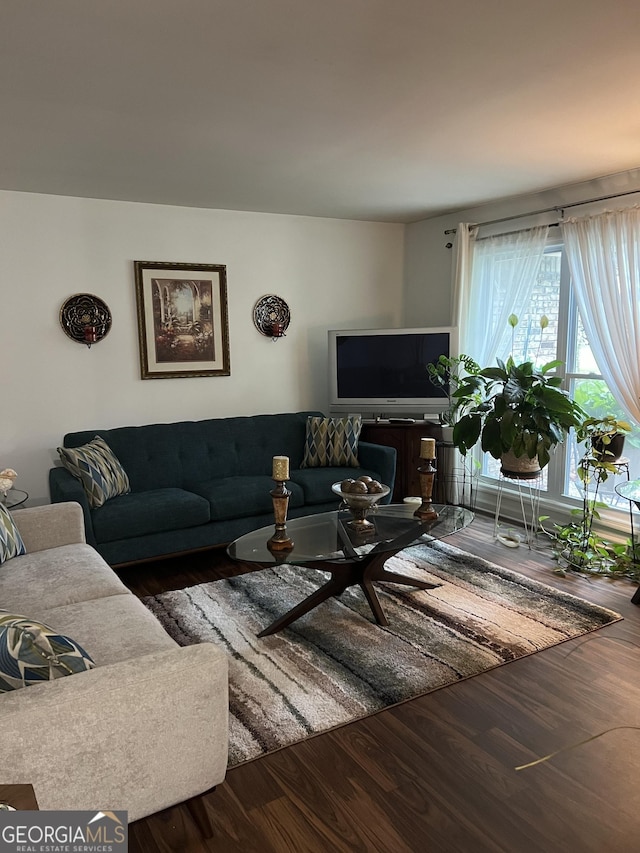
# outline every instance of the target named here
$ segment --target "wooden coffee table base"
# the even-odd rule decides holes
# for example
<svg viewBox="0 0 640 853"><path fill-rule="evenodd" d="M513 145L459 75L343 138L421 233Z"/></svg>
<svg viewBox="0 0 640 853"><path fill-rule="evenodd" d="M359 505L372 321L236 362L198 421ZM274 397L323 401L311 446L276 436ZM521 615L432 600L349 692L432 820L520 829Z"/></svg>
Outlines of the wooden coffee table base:
<svg viewBox="0 0 640 853"><path fill-rule="evenodd" d="M432 589L441 585L418 580L412 577L389 571L384 568L385 562L402 548L396 551L386 551L351 562L336 563L327 561L305 562L304 566L331 573L331 578L317 590L258 634L258 637L264 637L278 632L331 597L341 595L348 587L357 585L361 587L378 624L384 626L389 625L373 583L383 581L410 586L420 589Z"/></svg>

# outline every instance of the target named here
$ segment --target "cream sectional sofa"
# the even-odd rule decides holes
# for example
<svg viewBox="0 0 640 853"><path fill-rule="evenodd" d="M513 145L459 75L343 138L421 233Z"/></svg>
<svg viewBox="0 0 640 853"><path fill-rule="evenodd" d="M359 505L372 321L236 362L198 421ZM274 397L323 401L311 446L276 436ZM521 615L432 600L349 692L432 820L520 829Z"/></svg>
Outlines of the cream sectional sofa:
<svg viewBox="0 0 640 853"><path fill-rule="evenodd" d="M125 586L94 548L85 543L82 507L71 502L14 511L13 516L28 553L0 564L0 608L41 621L78 642L94 660L97 668L0 694L0 784L33 783L40 809L126 810L130 822L205 792L223 781L226 772L228 733L227 655L212 643L179 648L144 605Z"/></svg>

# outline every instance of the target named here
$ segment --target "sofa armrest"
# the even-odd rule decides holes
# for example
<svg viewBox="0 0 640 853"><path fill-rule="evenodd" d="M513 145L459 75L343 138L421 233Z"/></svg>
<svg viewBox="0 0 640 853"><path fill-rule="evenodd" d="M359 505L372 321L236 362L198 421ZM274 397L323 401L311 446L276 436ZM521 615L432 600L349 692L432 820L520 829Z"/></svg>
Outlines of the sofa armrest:
<svg viewBox="0 0 640 853"><path fill-rule="evenodd" d="M85 530L82 510L78 503L74 502L63 503L46 505L15 510L12 515L16 525L23 539L27 553L31 553L70 544L85 543Z"/></svg>
<svg viewBox="0 0 640 853"><path fill-rule="evenodd" d="M214 644L207 643L150 654L0 695L0 748L3 784L32 783L40 809L103 810L127 810L130 822L195 796L222 782L226 772L228 741L228 677L226 653Z"/></svg>
<svg viewBox="0 0 640 853"><path fill-rule="evenodd" d="M360 441L358 444L358 459L361 466L378 472L381 477L381 482L390 487L391 491L389 495L380 502L384 504L390 503L395 481L396 463L396 459L397 453L395 448L383 445Z"/></svg>
<svg viewBox="0 0 640 853"><path fill-rule="evenodd" d="M63 467L59 466L49 470L49 483L50 495L52 503L75 501L81 506L84 518L86 542L96 547L97 541L94 533L90 506L85 491L79 480L72 476L70 472Z"/></svg>

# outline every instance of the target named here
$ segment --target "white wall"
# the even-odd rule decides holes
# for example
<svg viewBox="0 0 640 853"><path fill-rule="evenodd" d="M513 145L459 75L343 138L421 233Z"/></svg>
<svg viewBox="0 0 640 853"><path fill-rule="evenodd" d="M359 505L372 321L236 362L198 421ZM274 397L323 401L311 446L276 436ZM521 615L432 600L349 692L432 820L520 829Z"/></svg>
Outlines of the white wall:
<svg viewBox="0 0 640 853"><path fill-rule="evenodd" d="M445 235L444 230L456 227L459 222L479 223L503 217L514 216L612 194L640 190L640 169L598 179L551 189L544 192L507 199L482 206L417 222L406 227L405 246L404 313L405 325L449 325L452 321L451 283L453 251L445 246L454 240L453 235ZM594 205L567 209L567 215L580 216L593 212L597 209L629 206L640 203L640 195L634 195ZM514 227L522 228L537 224L557 222L558 214L554 211L548 214L515 220ZM505 229L505 222L482 231L483 236Z"/></svg>
<svg viewBox="0 0 640 853"><path fill-rule="evenodd" d="M0 356L3 362L0 467L13 467L19 474L16 486L29 492L33 503L48 502L47 475L64 434L69 431L212 417L327 408L327 329L390 326L401 325L404 229L402 225L176 207L0 191ZM227 268L231 377L140 380L133 260L226 264ZM109 305L113 318L112 331L90 350L66 337L59 324L59 309L66 298L81 291L97 295ZM285 338L275 343L257 332L251 316L256 300L269 292L283 297L291 309L291 325Z"/></svg>

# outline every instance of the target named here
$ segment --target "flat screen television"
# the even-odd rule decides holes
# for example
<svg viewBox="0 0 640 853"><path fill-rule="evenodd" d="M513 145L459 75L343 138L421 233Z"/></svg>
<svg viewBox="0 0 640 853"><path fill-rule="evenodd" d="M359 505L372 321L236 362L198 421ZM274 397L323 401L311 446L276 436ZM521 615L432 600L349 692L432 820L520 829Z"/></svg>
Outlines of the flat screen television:
<svg viewBox="0 0 640 853"><path fill-rule="evenodd" d="M396 415L415 416L443 411L447 390L431 383L426 365L442 356L456 356L458 343L457 329L452 327L361 330L329 330L330 409L336 413L359 413L372 416L388 417Z"/></svg>

